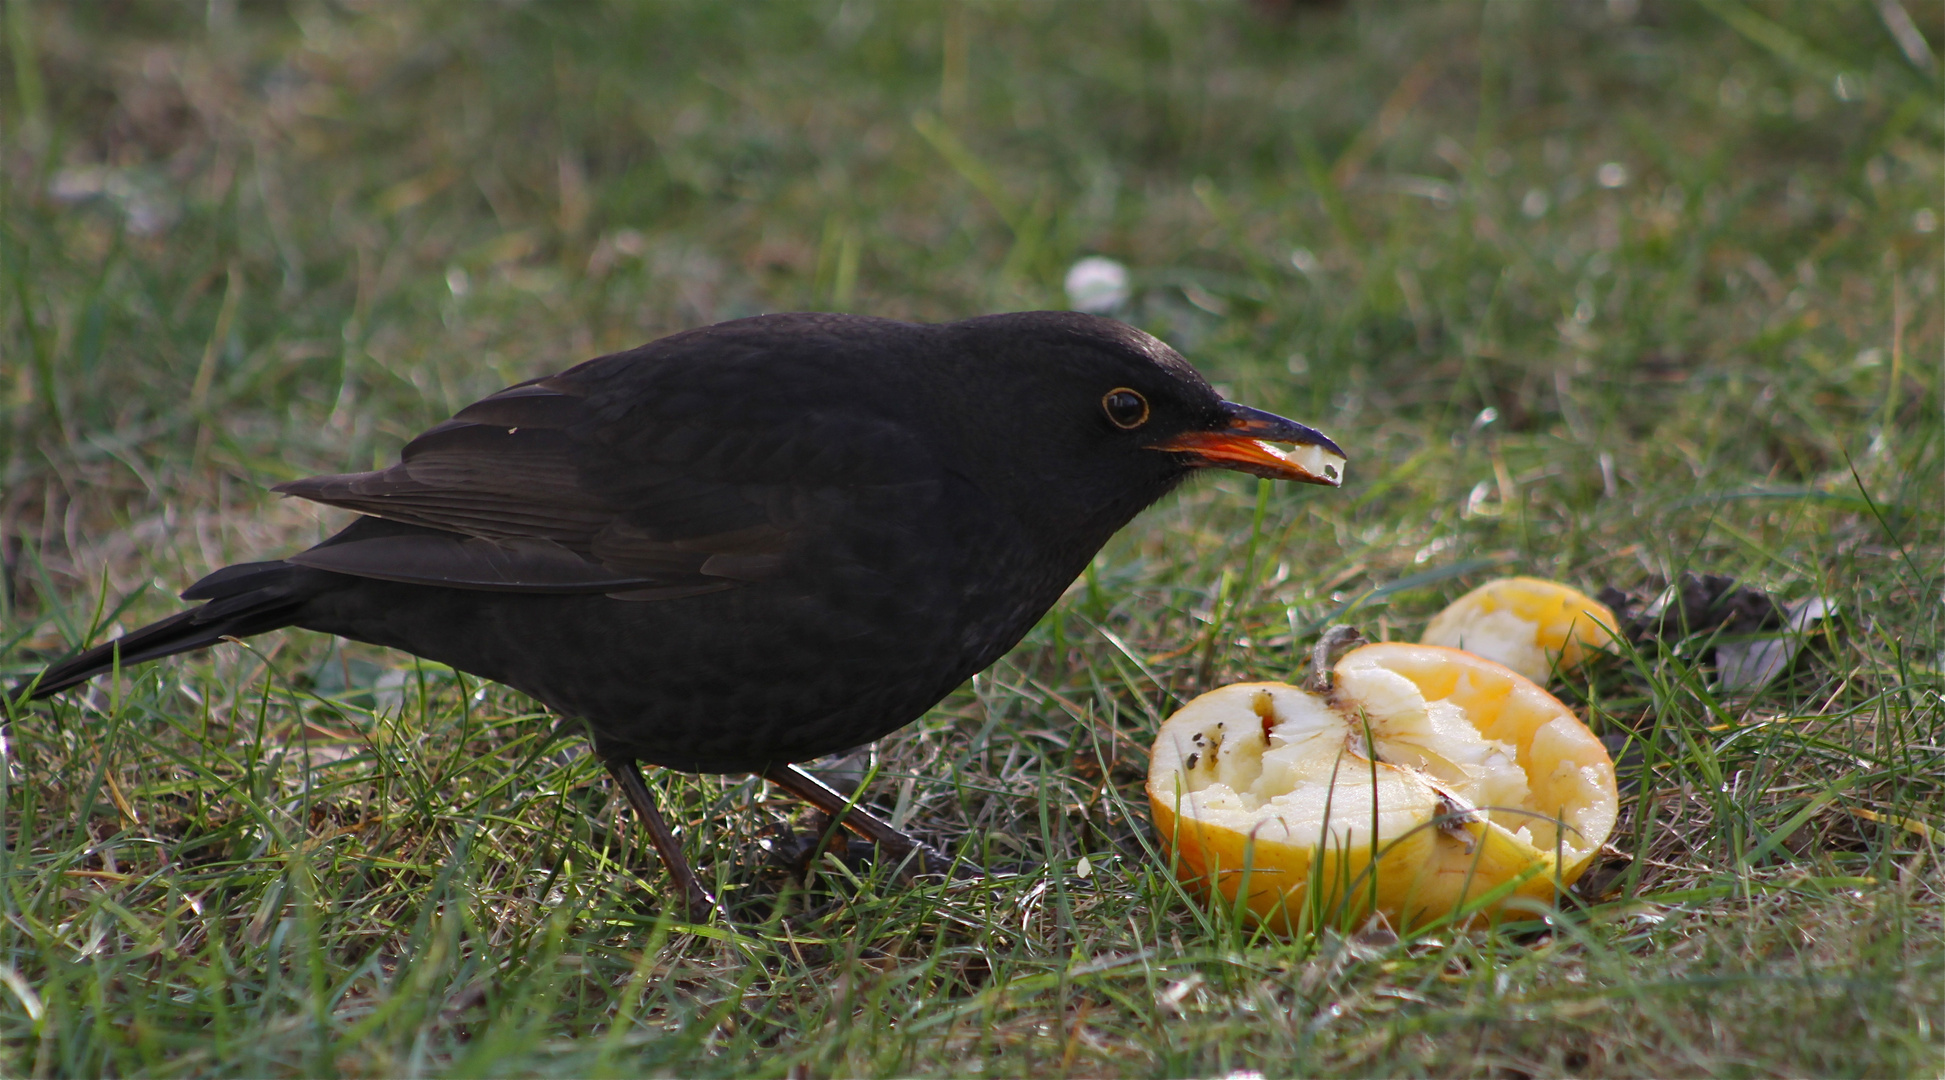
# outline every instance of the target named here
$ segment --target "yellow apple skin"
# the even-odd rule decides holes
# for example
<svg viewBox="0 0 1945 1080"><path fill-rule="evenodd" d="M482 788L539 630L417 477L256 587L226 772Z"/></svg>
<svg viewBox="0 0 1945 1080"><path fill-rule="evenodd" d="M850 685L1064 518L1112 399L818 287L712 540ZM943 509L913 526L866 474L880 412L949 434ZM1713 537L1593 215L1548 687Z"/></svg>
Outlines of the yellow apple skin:
<svg viewBox="0 0 1945 1080"><path fill-rule="evenodd" d="M1249 695L1304 693L1283 684L1261 683L1223 687L1191 702L1163 725L1151 763L1148 790L1156 831L1178 879L1206 900L1216 897L1231 911L1240 902L1253 919L1284 935L1302 935L1324 926L1355 927L1376 910L1400 928L1422 925L1474 904L1462 919L1493 921L1529 910L1520 899L1546 903L1580 876L1613 828L1618 806L1613 767L1605 748L1565 706L1518 673L1469 652L1433 646L1391 643L1365 646L1344 657L1336 668L1379 666L1410 681L1428 701L1443 700L1459 707L1484 738L1515 747L1530 790L1520 807L1484 807L1464 816L1430 805L1416 812L1417 823L1371 841L1368 835L1346 843L1317 844L1326 832L1319 822L1293 829L1270 803L1249 828L1215 821L1187 788L1182 720L1194 707L1240 707L1235 732L1247 729ZM1330 777L1332 795L1343 789L1352 800L1366 799L1372 773L1394 769L1397 783L1418 783L1412 770L1345 754ZM1335 708L1356 715L1358 704L1339 701ZM1517 834L1520 820L1538 837ZM1332 813L1333 829L1351 822ZM1512 882L1510 890L1488 901L1486 897Z"/></svg>
<svg viewBox="0 0 1945 1080"><path fill-rule="evenodd" d="M1561 671L1571 671L1583 663L1590 653L1610 646L1617 623L1613 610L1565 584L1531 577L1510 577L1493 580L1459 597L1432 619L1420 641L1425 644L1462 648L1507 665L1533 681L1545 684L1555 663Z"/></svg>

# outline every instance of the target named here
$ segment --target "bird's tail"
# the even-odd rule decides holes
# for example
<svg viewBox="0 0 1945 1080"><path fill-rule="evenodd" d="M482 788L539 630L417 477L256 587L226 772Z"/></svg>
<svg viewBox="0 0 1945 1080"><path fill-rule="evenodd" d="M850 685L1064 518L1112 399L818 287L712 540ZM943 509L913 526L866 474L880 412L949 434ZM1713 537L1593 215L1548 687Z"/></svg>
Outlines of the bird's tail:
<svg viewBox="0 0 1945 1080"><path fill-rule="evenodd" d="M315 592L319 573L281 561L239 564L221 569L197 582L182 594L182 599L207 601L200 606L163 619L52 665L36 679L13 688L16 698L25 690L34 699L50 696L110 670L210 646L226 638L251 636L291 624L298 610Z"/></svg>

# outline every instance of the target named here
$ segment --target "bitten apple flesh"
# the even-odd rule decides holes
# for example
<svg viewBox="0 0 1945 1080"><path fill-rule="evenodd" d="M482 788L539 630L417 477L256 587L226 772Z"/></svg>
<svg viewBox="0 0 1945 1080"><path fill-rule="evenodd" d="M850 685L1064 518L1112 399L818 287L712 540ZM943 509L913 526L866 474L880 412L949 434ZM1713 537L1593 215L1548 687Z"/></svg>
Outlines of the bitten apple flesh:
<svg viewBox="0 0 1945 1080"><path fill-rule="evenodd" d="M1565 706L1530 681L1501 665L1455 649L1389 642L1355 649L1333 667L1332 689L1323 695L1281 683L1239 683L1199 696L1164 723L1154 747L1147 787L1156 827L1182 881L1217 893L1285 932L1356 922L1376 909L1400 926L1419 924L1472 905L1468 915L1496 918L1514 896L1544 901L1577 878L1610 833L1619 807L1612 764L1604 746Z"/></svg>
<svg viewBox="0 0 1945 1080"><path fill-rule="evenodd" d="M1570 671L1582 664L1593 651L1612 646L1617 620L1610 608L1563 583L1530 577L1512 577L1493 580L1456 599L1432 619L1420 641L1425 644L1459 648L1498 662L1543 685L1555 670Z"/></svg>

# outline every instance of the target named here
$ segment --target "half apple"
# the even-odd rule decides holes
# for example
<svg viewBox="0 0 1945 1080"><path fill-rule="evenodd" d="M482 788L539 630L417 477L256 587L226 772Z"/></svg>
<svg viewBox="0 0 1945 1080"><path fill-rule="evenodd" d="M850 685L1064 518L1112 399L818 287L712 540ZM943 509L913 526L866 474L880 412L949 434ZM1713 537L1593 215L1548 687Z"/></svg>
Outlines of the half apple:
<svg viewBox="0 0 1945 1080"><path fill-rule="evenodd" d="M1601 742L1565 706L1531 681L1492 661L1454 648L1387 642L1354 649L1333 665L1327 691L1277 683L1245 683L1223 687L1192 700L1163 724L1153 749L1147 787L1156 828L1176 874L1184 883L1288 934L1359 923L1376 910L1402 928L1446 917L1497 919L1519 898L1544 902L1579 876L1606 840L1619 812L1613 764Z"/></svg>

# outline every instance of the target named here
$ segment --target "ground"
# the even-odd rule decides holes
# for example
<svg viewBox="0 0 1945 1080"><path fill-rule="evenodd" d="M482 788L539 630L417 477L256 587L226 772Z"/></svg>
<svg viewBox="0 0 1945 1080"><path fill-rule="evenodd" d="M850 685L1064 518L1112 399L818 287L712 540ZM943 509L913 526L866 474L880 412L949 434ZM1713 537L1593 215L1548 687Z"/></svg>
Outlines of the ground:
<svg viewBox="0 0 1945 1080"><path fill-rule="evenodd" d="M1935 1L1153 4L57 3L8 0L0 97L0 534L6 562L0 675L25 678L75 645L177 610L172 594L216 566L290 552L344 519L267 493L276 481L387 463L408 437L486 392L665 332L760 311L825 308L925 320L1068 304L1062 279L1078 258L1112 257L1132 275L1120 316L1172 342L1235 398L1315 424L1348 450L1351 479L1339 492L1207 476L1136 520L1012 655L871 752L825 766L886 815L994 873L981 881L898 883L867 861L824 860L807 885L775 864L811 821L748 778L659 777L687 849L737 907L735 924L689 927L598 766L530 700L413 659L292 631L125 673L51 705L15 706L0 791L0 1073L25 1074L1326 1075L1922 1075L1944 1069L1945 475L1941 8ZM1611 859L1551 917L1487 932L1269 938L1192 904L1157 858L1140 789L1149 738L1177 703L1221 682L1292 675L1325 625L1412 639L1441 604L1494 574L1522 572L1650 596L1685 573L1726 575L1785 604L1823 596L1832 610L1786 675L1754 692L1721 686L1706 632L1610 658L1554 690L1638 761Z"/></svg>

